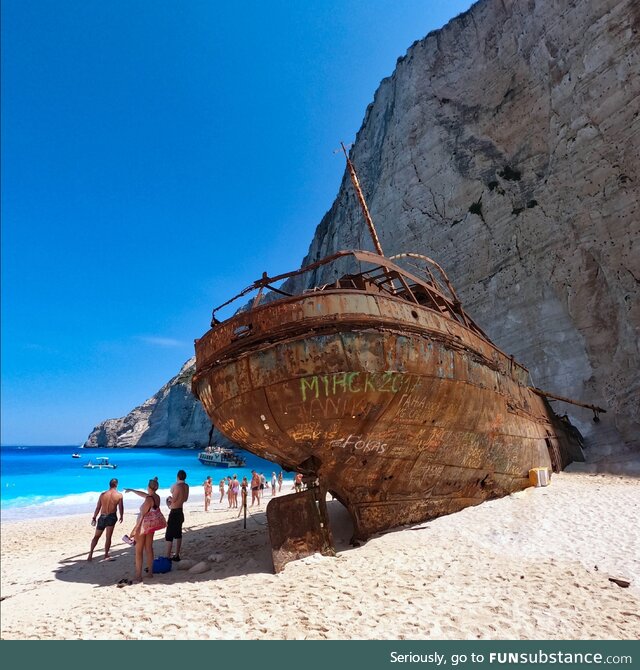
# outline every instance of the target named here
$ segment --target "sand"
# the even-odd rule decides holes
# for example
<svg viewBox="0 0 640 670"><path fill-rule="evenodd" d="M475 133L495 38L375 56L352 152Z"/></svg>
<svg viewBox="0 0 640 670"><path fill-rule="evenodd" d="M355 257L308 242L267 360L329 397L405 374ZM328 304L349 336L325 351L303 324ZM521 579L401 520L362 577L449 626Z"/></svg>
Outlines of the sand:
<svg viewBox="0 0 640 670"><path fill-rule="evenodd" d="M1 638L6 639L323 639L638 639L640 630L640 478L565 472L554 476L550 487L525 491L416 526L382 534L359 547L350 547L348 515L337 502L330 503L338 552L337 558L314 556L289 564L281 574L273 575L264 511L253 511L245 531L235 512L220 507L205 513L201 501L187 505L183 559L201 562L216 552L209 571L197 575L181 569L118 589L118 580L133 576L133 550L118 539L134 525L134 509L126 511L124 524L116 526L113 562L85 561L93 531L89 524L92 510L81 516L2 523L1 550ZM631 581L630 588L620 588L609 577ZM156 554L165 546L160 538L155 542Z"/></svg>

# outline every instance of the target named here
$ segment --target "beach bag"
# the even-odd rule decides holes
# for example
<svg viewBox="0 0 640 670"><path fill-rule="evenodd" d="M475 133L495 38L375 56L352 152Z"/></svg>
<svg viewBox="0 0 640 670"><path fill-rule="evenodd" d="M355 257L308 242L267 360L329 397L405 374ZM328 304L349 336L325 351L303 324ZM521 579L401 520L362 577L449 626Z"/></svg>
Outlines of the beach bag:
<svg viewBox="0 0 640 670"><path fill-rule="evenodd" d="M159 507L155 509L152 508L143 518L142 523L142 529L144 535L164 528L168 525L165 518Z"/></svg>
<svg viewBox="0 0 640 670"><path fill-rule="evenodd" d="M166 557L156 557L153 562L153 573L166 573L172 570L172 563L170 559Z"/></svg>

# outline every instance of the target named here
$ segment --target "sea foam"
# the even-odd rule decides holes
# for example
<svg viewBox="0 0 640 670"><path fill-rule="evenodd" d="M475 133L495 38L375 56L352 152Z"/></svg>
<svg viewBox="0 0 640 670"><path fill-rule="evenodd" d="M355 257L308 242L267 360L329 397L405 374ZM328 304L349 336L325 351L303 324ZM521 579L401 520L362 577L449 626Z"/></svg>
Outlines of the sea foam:
<svg viewBox="0 0 640 670"><path fill-rule="evenodd" d="M38 496L20 497L0 502L0 508L2 521L22 520L32 518L38 518L58 516L64 516L72 514L86 514L91 517L101 493L100 491L88 491L59 497L47 496ZM143 498L133 493L123 493L125 511L136 510L142 504ZM157 490L164 507L166 498L170 492L170 488Z"/></svg>

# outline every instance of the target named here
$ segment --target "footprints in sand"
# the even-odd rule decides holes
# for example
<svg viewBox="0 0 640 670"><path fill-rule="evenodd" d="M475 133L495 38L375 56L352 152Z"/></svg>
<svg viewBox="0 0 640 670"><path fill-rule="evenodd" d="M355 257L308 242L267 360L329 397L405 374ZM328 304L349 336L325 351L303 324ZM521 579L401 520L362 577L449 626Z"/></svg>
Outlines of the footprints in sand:
<svg viewBox="0 0 640 670"><path fill-rule="evenodd" d="M66 564L59 570L60 553L38 552L28 558L34 570L25 576L25 548L4 543L16 540L9 526L3 539L3 597L3 637L51 638L188 639L209 638L240 639L503 639L640 638L640 570L636 559L640 552L640 499L638 485L597 480L601 490L593 496L578 475L556 475L544 498L533 493L520 499L503 499L430 522L421 532L401 531L376 537L356 550L346 548L338 557L290 563L281 574L272 575L266 526L244 529L233 513L221 512L215 524L202 513L190 513L191 532L185 535L184 554L187 559L205 560L217 551L224 558L201 576L173 570L145 583L117 590L114 585L120 577L133 576L133 556L127 552L112 564ZM81 520L61 520L57 544L65 543L64 556L86 556L86 529ZM150 595L155 603L184 602L178 621L148 611ZM609 576L632 579L631 587L623 589L608 581ZM91 578L99 574L111 576L106 589ZM535 523L553 518L552 533ZM585 519L600 518L592 527ZM114 624L112 612L122 613Z"/></svg>

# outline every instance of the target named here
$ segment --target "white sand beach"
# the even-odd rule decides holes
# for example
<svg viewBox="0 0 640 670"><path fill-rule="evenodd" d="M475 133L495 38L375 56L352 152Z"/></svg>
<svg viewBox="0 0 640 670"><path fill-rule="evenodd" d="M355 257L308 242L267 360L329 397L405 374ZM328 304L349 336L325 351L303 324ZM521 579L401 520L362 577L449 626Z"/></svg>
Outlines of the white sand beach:
<svg viewBox="0 0 640 670"><path fill-rule="evenodd" d="M280 575L273 575L264 508L250 517L245 531L236 511L220 508L205 513L199 500L187 505L182 559L200 562L217 553L209 571L197 575L180 569L119 589L117 581L133 576L133 549L119 540L134 525L135 509L125 509L125 522L114 532L113 562L85 561L93 531L90 525L92 507L85 515L2 523L1 632L2 639L323 639L638 639L640 630L640 479L628 476L567 472L554 475L550 487L525 491L416 526L385 533L356 548L349 546L348 514L337 502L330 503L338 555L334 559L317 555L288 565ZM629 588L620 588L609 577L632 582ZM164 546L162 534L156 534L156 556ZM102 540L95 556L101 558Z"/></svg>

